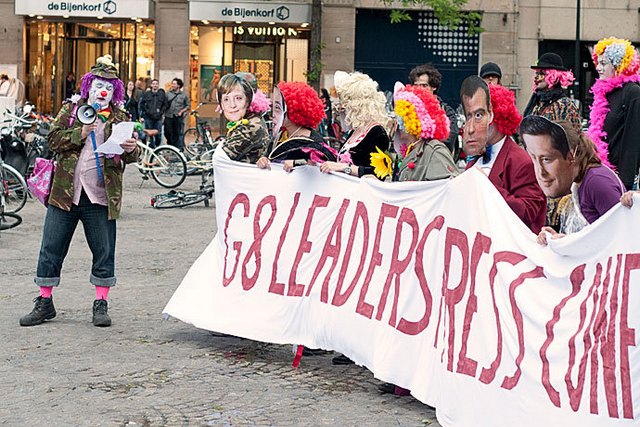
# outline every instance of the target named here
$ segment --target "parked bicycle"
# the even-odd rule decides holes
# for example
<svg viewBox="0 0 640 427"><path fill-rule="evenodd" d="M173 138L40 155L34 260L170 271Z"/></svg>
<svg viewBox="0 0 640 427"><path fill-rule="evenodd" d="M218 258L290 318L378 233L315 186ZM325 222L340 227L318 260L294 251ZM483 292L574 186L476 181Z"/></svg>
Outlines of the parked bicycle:
<svg viewBox="0 0 640 427"><path fill-rule="evenodd" d="M162 145L152 149L149 145L148 137L157 135L158 131L153 129L148 129L143 131L138 129L140 138L137 141L137 145L142 149L138 162L133 164L140 170L144 179L148 179L149 175L161 186L167 188L173 188L177 187L184 182L187 174L186 160L181 152L175 147L168 145Z"/></svg>
<svg viewBox="0 0 640 427"><path fill-rule="evenodd" d="M190 115L195 117L197 126L186 129L184 133L184 151L186 156L190 159L197 156L201 157L206 152L212 151L215 147L217 145L218 139L214 139L208 121L200 118L198 111L202 105L206 105L207 104L201 101L196 108L190 112Z"/></svg>
<svg viewBox="0 0 640 427"><path fill-rule="evenodd" d="M203 170L201 176L201 182L199 190L195 192L187 192L172 190L167 193L157 195L151 199L151 205L158 209L167 209L171 208L184 207L204 202L205 207L209 207L210 203L210 200L215 192L213 178L213 168L211 167L206 170Z"/></svg>
<svg viewBox="0 0 640 427"><path fill-rule="evenodd" d="M27 193L26 185L21 175L10 166L5 164L2 160L1 152L2 148L0 146L0 230L6 230L17 226L22 222L22 218L16 212L21 209L26 201Z"/></svg>

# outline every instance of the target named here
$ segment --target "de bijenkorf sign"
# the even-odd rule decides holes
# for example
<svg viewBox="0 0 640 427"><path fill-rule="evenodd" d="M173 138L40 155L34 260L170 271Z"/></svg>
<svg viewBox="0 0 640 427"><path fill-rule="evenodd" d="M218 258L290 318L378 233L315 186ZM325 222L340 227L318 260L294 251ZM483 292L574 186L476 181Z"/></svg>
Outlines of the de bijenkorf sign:
<svg viewBox="0 0 640 427"><path fill-rule="evenodd" d="M201 20L218 21L231 21L235 22L239 21L247 23L256 22L293 23L297 24L305 22L310 22L311 14L311 9L309 4L298 4L270 2L232 2L213 0L191 0L189 3L189 12L190 20L195 21Z"/></svg>
<svg viewBox="0 0 640 427"><path fill-rule="evenodd" d="M15 0L15 15L22 15L58 16L99 18L129 18L133 17L146 19L150 18L150 0L50 0L46 1L38 0Z"/></svg>

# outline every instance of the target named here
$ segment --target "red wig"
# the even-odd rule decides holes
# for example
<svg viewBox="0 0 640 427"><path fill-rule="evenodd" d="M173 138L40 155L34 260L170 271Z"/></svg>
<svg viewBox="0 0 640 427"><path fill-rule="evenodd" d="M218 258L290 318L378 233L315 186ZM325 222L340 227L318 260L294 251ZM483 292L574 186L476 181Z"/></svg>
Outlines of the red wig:
<svg viewBox="0 0 640 427"><path fill-rule="evenodd" d="M286 104L287 116L291 123L311 129L315 129L325 117L324 104L314 89L305 83L299 82L280 82L277 86L281 92Z"/></svg>
<svg viewBox="0 0 640 427"><path fill-rule="evenodd" d="M515 97L513 92L502 86L498 85L489 85L491 106L494 116L493 123L501 134L506 135L513 135L517 130L522 120L522 116L518 110L515 103Z"/></svg>

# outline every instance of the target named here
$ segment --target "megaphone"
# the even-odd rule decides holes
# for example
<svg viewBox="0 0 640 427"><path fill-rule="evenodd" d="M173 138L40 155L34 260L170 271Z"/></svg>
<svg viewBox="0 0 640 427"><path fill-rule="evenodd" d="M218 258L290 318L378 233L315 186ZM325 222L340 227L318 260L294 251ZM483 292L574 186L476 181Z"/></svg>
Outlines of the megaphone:
<svg viewBox="0 0 640 427"><path fill-rule="evenodd" d="M78 121L85 125L89 125L95 122L97 115L97 111L92 105L86 104L79 107L76 112L76 117Z"/></svg>

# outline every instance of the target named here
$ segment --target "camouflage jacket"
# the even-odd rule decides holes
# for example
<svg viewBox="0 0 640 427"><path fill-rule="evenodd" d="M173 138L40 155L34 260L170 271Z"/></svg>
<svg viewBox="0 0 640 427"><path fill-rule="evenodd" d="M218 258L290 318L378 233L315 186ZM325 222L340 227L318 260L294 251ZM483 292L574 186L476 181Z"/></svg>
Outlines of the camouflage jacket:
<svg viewBox="0 0 640 427"><path fill-rule="evenodd" d="M70 211L72 204L74 192L73 186L75 169L83 146L89 139L81 140L81 134L82 124L76 119L70 127L69 123L73 109L73 104L67 103L62 107L54 121L48 137L49 147L56 155L57 166L53 180L49 201L50 204L66 211ZM125 164L137 161L140 151L138 146L134 151L110 158L101 157L101 163L103 170L108 203L108 219L118 219L122 201L122 177ZM126 112L111 104L112 113L105 123L104 137L106 142L111 133L111 128L113 124L129 120ZM86 100L81 100L77 106L85 104Z"/></svg>
<svg viewBox="0 0 640 427"><path fill-rule="evenodd" d="M270 142L270 139L266 124L261 116L253 115L239 121L237 125L228 130L227 135L222 147L224 151L229 157L232 160L255 164L260 157L263 156ZM248 123L242 123L245 119Z"/></svg>

